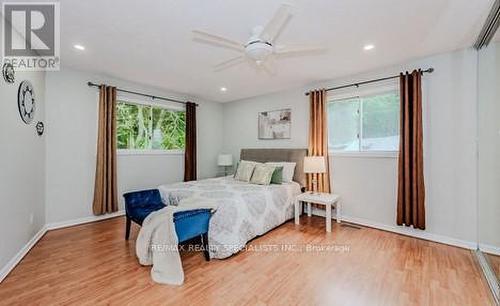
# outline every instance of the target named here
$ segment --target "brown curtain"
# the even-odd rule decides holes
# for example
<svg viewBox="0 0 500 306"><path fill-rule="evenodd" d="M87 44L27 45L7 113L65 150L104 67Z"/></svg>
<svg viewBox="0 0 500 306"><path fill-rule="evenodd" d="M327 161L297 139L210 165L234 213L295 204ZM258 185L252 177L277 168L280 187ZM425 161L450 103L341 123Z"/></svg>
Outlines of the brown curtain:
<svg viewBox="0 0 500 306"><path fill-rule="evenodd" d="M196 104L191 102L186 102L186 120L185 143L185 164L184 181L191 181L197 179L197 152L196 119Z"/></svg>
<svg viewBox="0 0 500 306"><path fill-rule="evenodd" d="M327 109L326 111L327 103L326 99L327 95L326 90L322 89L309 92L310 102L309 143L308 152L308 156L324 156L325 158L327 172L320 174L307 174L307 189L312 191L313 187L312 181L316 177L318 188L318 192L330 193L330 186L328 158Z"/></svg>
<svg viewBox="0 0 500 306"><path fill-rule="evenodd" d="M100 92L99 101L97 150L97 154L93 209L93 214L99 215L118 211L117 190L116 161L116 122L115 118L116 110L116 88L111 86L101 85L99 88Z"/></svg>
<svg viewBox="0 0 500 306"><path fill-rule="evenodd" d="M400 101L401 105L400 118L400 144L398 174L397 224L400 225L412 226L420 229L425 229L425 192L423 166L423 142L422 109L421 70L416 70L411 73L400 74Z"/></svg>

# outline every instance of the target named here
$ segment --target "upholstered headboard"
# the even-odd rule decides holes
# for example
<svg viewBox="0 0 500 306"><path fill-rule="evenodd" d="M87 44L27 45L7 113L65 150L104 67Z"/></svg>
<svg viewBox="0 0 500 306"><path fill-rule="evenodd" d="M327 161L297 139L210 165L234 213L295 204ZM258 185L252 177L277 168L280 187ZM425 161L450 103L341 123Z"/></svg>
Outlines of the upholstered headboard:
<svg viewBox="0 0 500 306"><path fill-rule="evenodd" d="M303 164L304 158L307 154L307 149L264 149L254 149L241 149L240 155L240 159L244 160L260 162L278 162L282 161L289 162L295 162L296 166L293 180L298 183L304 188L306 184L306 178L305 174L303 170Z"/></svg>

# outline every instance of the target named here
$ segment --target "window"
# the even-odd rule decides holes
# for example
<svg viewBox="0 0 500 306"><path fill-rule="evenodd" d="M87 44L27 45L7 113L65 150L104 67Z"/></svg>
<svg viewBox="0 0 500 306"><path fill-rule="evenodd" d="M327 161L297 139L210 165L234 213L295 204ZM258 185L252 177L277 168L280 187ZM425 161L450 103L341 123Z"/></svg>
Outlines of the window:
<svg viewBox="0 0 500 306"><path fill-rule="evenodd" d="M122 150L147 151L152 150L162 151L169 150L183 150L185 143L185 112L180 110L175 110L167 108L163 106L139 104L128 102L118 101L116 118L117 122L117 149Z"/></svg>
<svg viewBox="0 0 500 306"><path fill-rule="evenodd" d="M355 96L330 101L328 107L329 149L335 152L376 152L399 151L399 93L394 90L379 93Z"/></svg>

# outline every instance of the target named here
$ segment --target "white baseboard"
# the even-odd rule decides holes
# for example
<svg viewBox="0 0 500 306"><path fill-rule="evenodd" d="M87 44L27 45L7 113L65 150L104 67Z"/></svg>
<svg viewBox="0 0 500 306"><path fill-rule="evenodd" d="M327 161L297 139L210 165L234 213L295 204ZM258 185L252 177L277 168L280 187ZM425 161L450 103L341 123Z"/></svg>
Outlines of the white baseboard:
<svg viewBox="0 0 500 306"><path fill-rule="evenodd" d="M449 237L424 231L406 227L402 227L395 225L389 225L361 218L342 215L342 220L347 222L364 226L374 228L399 234L412 237L421 239L459 247L472 250L477 250L477 243L475 242L467 241ZM325 214L324 210L313 208L312 214L324 217Z"/></svg>
<svg viewBox="0 0 500 306"><path fill-rule="evenodd" d="M103 220L117 217L125 215L125 210L121 210L116 212L99 216L91 216L70 220L66 221L56 222L46 224L47 230L51 230L64 228L79 225Z"/></svg>
<svg viewBox="0 0 500 306"><path fill-rule="evenodd" d="M484 244L479 243L479 249L483 252L488 254L492 254L495 255L500 256L500 247Z"/></svg>
<svg viewBox="0 0 500 306"><path fill-rule="evenodd" d="M31 249L43 236L47 231L47 227L43 226L27 243L5 266L0 270L0 284L5 278L17 265Z"/></svg>
<svg viewBox="0 0 500 306"><path fill-rule="evenodd" d="M79 225L87 223L99 221L125 215L125 211L123 210L117 212L100 216L92 216L75 219L67 221L49 223L43 226L28 242L0 271L0 283L4 280L7 275L11 272L22 259L30 250L43 236L47 231Z"/></svg>

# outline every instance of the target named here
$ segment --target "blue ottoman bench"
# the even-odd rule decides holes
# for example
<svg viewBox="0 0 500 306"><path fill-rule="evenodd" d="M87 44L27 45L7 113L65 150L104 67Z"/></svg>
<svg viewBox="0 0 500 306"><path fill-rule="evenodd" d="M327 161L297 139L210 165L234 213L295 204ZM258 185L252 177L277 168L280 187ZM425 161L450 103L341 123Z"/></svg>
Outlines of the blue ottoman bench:
<svg viewBox="0 0 500 306"><path fill-rule="evenodd" d="M208 235L209 223L212 213L210 209L198 209L174 213L174 218L175 228L179 243L185 242L196 237L201 237L205 258L208 262L210 259L208 249ZM132 221L140 225L149 214L167 206L162 202L160 193L158 189L145 190L126 193L123 196L125 200L126 218L126 227L125 240L129 239L131 223Z"/></svg>

